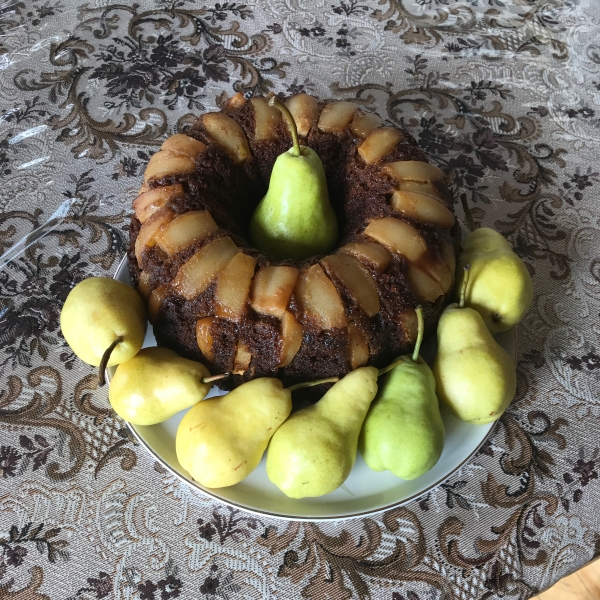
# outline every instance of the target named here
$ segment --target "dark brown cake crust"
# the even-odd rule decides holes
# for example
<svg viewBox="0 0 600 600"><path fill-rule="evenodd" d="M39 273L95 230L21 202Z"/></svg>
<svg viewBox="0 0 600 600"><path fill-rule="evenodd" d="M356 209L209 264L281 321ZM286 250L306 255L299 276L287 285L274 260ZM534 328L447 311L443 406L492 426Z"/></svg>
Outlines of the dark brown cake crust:
<svg viewBox="0 0 600 600"><path fill-rule="evenodd" d="M256 269L268 265L290 265L302 269L319 261L323 256L314 256L300 264L289 261L275 261L251 248L247 236L250 217L267 190L271 171L277 156L292 146L287 128L279 124L273 140L254 140L254 112L250 102L226 112L245 130L253 156L241 166L235 166L230 158L209 136L200 119L185 134L208 145L191 174L155 179L149 182L151 188L177 183L183 186L185 194L166 205L178 214L193 210L208 210L219 227L218 231L169 258L155 246L144 250L142 262L150 290L171 283L180 268L197 250L217 237L228 236L257 261ZM212 327L214 360L209 366L213 374L233 371L237 343L244 342L252 356L249 367L243 374L233 374L218 383L223 389L230 389L249 379L264 376L277 376L287 384L330 376L340 376L350 371L348 334L345 329L322 330L303 317L293 293L288 309L294 313L304 328L303 342L291 364L283 368L278 367L281 350L281 324L278 319L257 313L248 305L246 317L239 322L216 318ZM366 164L357 153L357 147L363 141L346 130L340 135L319 131L316 119L309 133L301 142L317 151L324 165L331 201L339 220L340 236L338 247L351 242L370 241L363 232L365 225L375 218L398 215L387 205L394 182L380 170L383 163L411 160L427 162L427 158L407 131L401 129L403 140L375 165ZM447 298L444 294L433 303L427 303L416 296L407 280L405 258L394 254L390 265L381 275L366 265L376 284L381 304L380 312L372 318L367 317L340 280L330 277L343 300L347 316L353 320L369 340L370 356L368 364L380 367L412 349L415 331L408 331L397 315L423 305L428 330L434 328ZM191 302L172 292L163 300L154 323L154 332L158 344L171 348L186 357L206 363L198 347L195 328L198 319L215 314L214 292L215 282ZM459 231L458 225L446 230L407 217L407 221L424 237L430 250L441 260L440 239L450 243L456 248ZM138 286L140 271L134 248L141 224L134 214L130 225L129 268L133 286ZM451 197L446 187L438 182L437 187L448 208L452 209Z"/></svg>

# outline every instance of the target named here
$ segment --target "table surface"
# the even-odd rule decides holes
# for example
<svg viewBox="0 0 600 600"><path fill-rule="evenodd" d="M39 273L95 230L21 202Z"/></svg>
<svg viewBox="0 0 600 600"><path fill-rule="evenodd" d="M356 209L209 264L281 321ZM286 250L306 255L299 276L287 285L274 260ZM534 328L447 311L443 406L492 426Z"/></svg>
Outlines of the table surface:
<svg viewBox="0 0 600 600"><path fill-rule="evenodd" d="M563 578L550 588L539 595L532 598L532 600L594 600L600 597L600 562L597 558L581 569Z"/></svg>
<svg viewBox="0 0 600 600"><path fill-rule="evenodd" d="M600 554L600 347L600 167L600 7L591 0L326 0L208 3L179 0L111 4L111 0L7 0L0 13L0 598L29 599L309 598L413 600L529 598ZM434 162L447 171L455 198L466 195L478 224L493 227L507 236L532 273L536 292L532 308L519 327L518 395L479 454L443 485L405 506L366 518L322 524L276 521L236 511L193 492L158 465L135 442L124 423L110 411L105 388L98 388L94 371L73 356L59 333L59 310L73 284L90 275L112 275L126 246L129 214L145 163L167 135L183 130L200 112L214 110L236 91L252 94L308 92L324 98L351 99L408 128Z"/></svg>

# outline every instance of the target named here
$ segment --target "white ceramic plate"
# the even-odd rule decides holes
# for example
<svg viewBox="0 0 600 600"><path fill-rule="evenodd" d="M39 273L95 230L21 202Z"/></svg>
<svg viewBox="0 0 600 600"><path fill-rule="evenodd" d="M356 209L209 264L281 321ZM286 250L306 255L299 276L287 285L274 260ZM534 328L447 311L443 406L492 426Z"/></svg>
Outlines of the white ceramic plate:
<svg viewBox="0 0 600 600"><path fill-rule="evenodd" d="M468 425L442 410L446 433L446 440L443 452L438 462L430 471L413 481L404 481L387 472L378 473L369 469L360 454L344 486L329 494L318 498L292 499L284 495L267 477L264 457L258 467L243 481L231 487L216 489L205 488L194 481L178 462L175 450L175 437L178 426L186 411L182 411L164 423L151 426L129 425L140 443L166 468L199 491L233 506L255 513L281 518L310 521L349 518L373 513L403 504L437 486L470 460L490 435L494 424L482 425ZM516 353L516 335L514 329L495 338L514 360ZM126 256L120 264L114 278L130 285ZM144 347L156 345L151 325L148 326ZM430 348L422 353L426 359L434 355L434 348ZM208 397L222 395L221 391L214 386ZM108 373L109 380L114 371L112 367Z"/></svg>

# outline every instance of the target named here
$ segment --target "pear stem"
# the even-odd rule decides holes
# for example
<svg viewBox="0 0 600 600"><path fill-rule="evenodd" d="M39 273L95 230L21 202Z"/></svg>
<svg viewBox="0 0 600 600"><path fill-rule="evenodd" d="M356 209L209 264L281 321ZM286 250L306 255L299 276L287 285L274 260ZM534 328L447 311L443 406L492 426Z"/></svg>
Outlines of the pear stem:
<svg viewBox="0 0 600 600"><path fill-rule="evenodd" d="M299 389L310 387L327 383L334 383L339 381L339 377L330 377L332 378L327 378L309 382L299 383L286 388L291 392L293 392Z"/></svg>
<svg viewBox="0 0 600 600"><path fill-rule="evenodd" d="M405 358L401 357L389 365L378 370L378 377L379 377L387 373L392 370L397 366L405 362Z"/></svg>
<svg viewBox="0 0 600 600"><path fill-rule="evenodd" d="M469 230L472 232L476 229L472 213L469 206L467 201L466 194L461 194L460 196L463 209Z"/></svg>
<svg viewBox="0 0 600 600"><path fill-rule="evenodd" d="M471 264L464 265L464 277L460 293L459 308L463 308L464 307L466 291L470 275Z"/></svg>
<svg viewBox="0 0 600 600"><path fill-rule="evenodd" d="M123 336L118 336L111 344L106 350L103 355L98 368L98 383L100 387L104 386L106 382L105 375L106 368L111 355L116 346L124 340Z"/></svg>
<svg viewBox="0 0 600 600"><path fill-rule="evenodd" d="M415 311L417 315L418 327L417 338L413 352L412 357L411 356L413 362L417 362L424 334L424 321L423 316L422 307L416 307Z"/></svg>
<svg viewBox="0 0 600 600"><path fill-rule="evenodd" d="M221 380L229 376L228 372L220 374L214 375L207 377L202 378L201 381L202 384L213 383L213 382Z"/></svg>
<svg viewBox="0 0 600 600"><path fill-rule="evenodd" d="M298 137L297 126L293 116L289 110L285 105L278 97L274 95L269 100L268 104L277 108L281 113L289 129L292 138L293 144L290 154L295 157L301 156L301 152Z"/></svg>

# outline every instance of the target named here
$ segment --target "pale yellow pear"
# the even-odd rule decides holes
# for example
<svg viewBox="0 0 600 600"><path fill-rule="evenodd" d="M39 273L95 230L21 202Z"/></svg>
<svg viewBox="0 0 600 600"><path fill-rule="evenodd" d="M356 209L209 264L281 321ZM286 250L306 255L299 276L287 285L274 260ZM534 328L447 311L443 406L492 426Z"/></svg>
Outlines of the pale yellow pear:
<svg viewBox="0 0 600 600"><path fill-rule="evenodd" d="M243 384L224 396L207 399L193 407L184 417L179 426L176 436L176 454L181 465L199 483L211 489L234 485L249 475L259 463L272 436L289 415L292 407L291 391L284 388L280 380L273 378L259 378Z"/></svg>
<svg viewBox="0 0 600 600"><path fill-rule="evenodd" d="M378 370L373 367L361 367L351 372L329 389L320 401L293 414L275 433L269 447L266 466L268 478L289 497L298 498L320 496L333 491L346 480L355 462L359 435L364 419L377 390Z"/></svg>
<svg viewBox="0 0 600 600"><path fill-rule="evenodd" d="M478 228L469 235L464 244L464 250L459 257L457 267L456 296L457 300L463 283L465 265L471 264L470 276L465 295L465 305L476 310L481 314L488 329L494 333L508 330L519 322L530 308L533 297L533 287L530 275L522 260L515 254L507 240L500 233L488 228Z"/></svg>
<svg viewBox="0 0 600 600"><path fill-rule="evenodd" d="M92 277L82 281L71 290L61 311L60 324L63 336L75 354L83 361L94 366L99 366L106 350L121 336L123 340L114 347L107 366L119 364L130 359L141 349L144 340L147 321L145 304L137 291L128 285L110 278L100 277Z"/></svg>
<svg viewBox="0 0 600 600"><path fill-rule="evenodd" d="M142 349L134 358L118 366L110 384L109 393L109 400L116 413L130 423L137 425L152 425L165 421L180 411L190 407L204 399L211 387L211 383L203 383L203 379L210 375L208 369L200 363L182 357L172 350L160 347Z"/></svg>
<svg viewBox="0 0 600 600"><path fill-rule="evenodd" d="M451 304L444 310L438 324L438 350L433 367L438 399L458 418L469 423L484 424L497 420L503 413L513 399L516 389L516 375L513 361L503 348L498 345L486 326L481 316L476 310L467 307L461 308L456 304Z"/></svg>

